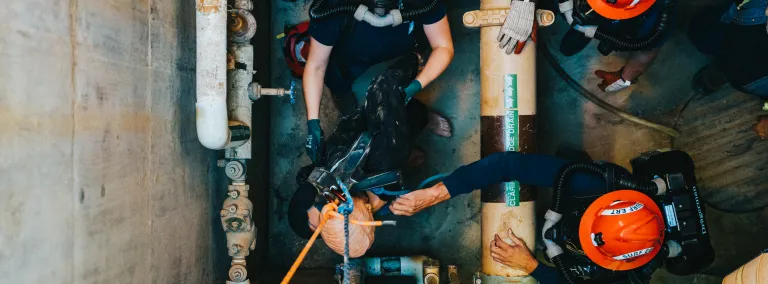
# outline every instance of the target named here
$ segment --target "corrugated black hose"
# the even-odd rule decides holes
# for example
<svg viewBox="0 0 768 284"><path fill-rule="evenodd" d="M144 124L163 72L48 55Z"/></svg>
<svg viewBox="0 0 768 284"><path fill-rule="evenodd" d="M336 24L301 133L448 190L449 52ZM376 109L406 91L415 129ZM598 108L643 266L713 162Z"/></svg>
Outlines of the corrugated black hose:
<svg viewBox="0 0 768 284"><path fill-rule="evenodd" d="M653 181L645 182L637 181L628 176L623 175L610 177L610 172L603 166L595 163L577 162L568 164L562 169L556 181L553 194L552 211L562 214L561 208L561 201L563 197L569 198L568 185L573 174L577 172L591 173L601 177L606 181L613 180L613 184L612 189L628 189L638 191L650 196L658 194L658 186Z"/></svg>
<svg viewBox="0 0 768 284"><path fill-rule="evenodd" d="M321 8L324 0L315 0L312 4L309 11L310 18L314 20L323 18L339 13L354 13L358 6L359 5L346 3L341 3Z"/></svg>
<svg viewBox="0 0 768 284"><path fill-rule="evenodd" d="M572 284L582 283L586 283L588 282L584 280L572 274L572 273L563 262L563 258L564 256L565 255L561 254L557 256L556 256L551 259L559 271L562 276L564 277L566 282Z"/></svg>

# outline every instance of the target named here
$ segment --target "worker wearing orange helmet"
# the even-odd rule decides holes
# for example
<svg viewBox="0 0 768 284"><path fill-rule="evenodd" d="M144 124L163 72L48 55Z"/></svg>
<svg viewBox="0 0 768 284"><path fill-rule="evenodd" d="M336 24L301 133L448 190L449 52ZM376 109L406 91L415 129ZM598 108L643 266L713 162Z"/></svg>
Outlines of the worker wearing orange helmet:
<svg viewBox="0 0 768 284"><path fill-rule="evenodd" d="M556 156L513 152L496 153L471 164L460 167L435 186L406 194L398 198L389 208L395 214L409 216L454 197L495 184L518 181L521 185L555 188L551 210L546 213L542 232L548 255L560 272L536 260L523 241L509 229L503 236L496 235L491 244L491 255L495 261L514 269L525 271L540 283L575 283L585 279L602 283L619 280L636 279L647 283L654 270L661 266L665 257L669 257L666 269L677 274L693 273L713 260L713 253L706 230L703 209L698 207L701 218L700 225L690 220L686 223L705 232L686 230L688 244L698 244L679 250L670 240L683 240L676 217L670 217L677 207L673 206L663 213L654 196L658 194L677 196L678 200L693 200L682 196L698 195L692 173L693 162L688 155L679 151L664 153L661 159L655 158L646 160L662 172L676 172L670 166L680 163L691 170L682 178L668 178L669 182L645 170L647 163L638 158L633 160L635 175L615 164L587 162L575 164ZM680 186L682 179L694 187ZM697 259L696 263L680 261L684 259ZM563 260L567 256L577 255L575 259ZM680 215L689 216L689 210ZM633 190L616 190L617 187Z"/></svg>
<svg viewBox="0 0 768 284"><path fill-rule="evenodd" d="M599 40L598 49L603 55L607 55L613 51L631 51L632 53L626 64L620 69L616 71L597 70L595 74L603 80L597 87L607 92L617 91L628 87L637 82L639 78L652 64L658 55L661 48L672 29L676 0L570 0L564 1L560 0L559 9L572 27L566 34L561 42L560 51L567 56L574 55L584 48L593 38Z"/></svg>
<svg viewBox="0 0 768 284"><path fill-rule="evenodd" d="M628 61L620 70L612 71L598 70L594 73L603 80L597 85L602 91L611 92L621 90L637 82L639 77L652 65L671 29L676 0L558 0L558 8L571 27L561 41L560 50L563 55L572 56L584 49L593 38L599 40L598 49L605 56L614 51L629 51L633 52ZM498 38L501 46L511 50L515 47L516 53L523 47L528 35L535 34L535 26L531 29L533 22L534 4L528 0L514 0Z"/></svg>

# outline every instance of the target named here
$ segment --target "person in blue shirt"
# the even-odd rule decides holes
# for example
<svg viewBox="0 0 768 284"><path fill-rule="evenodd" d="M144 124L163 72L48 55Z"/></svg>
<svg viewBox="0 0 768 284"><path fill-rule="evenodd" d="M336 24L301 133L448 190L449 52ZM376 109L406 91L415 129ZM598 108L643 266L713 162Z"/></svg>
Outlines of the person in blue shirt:
<svg viewBox="0 0 768 284"><path fill-rule="evenodd" d="M490 155L478 161L458 168L437 185L400 196L388 207L394 215L410 216L427 208L457 196L503 182L517 181L521 184L542 187L552 187L559 172L570 161L550 155L538 154L527 154L516 152L503 152ZM509 267L527 272L540 283L561 283L561 275L552 267L539 263L528 249L524 241L508 230L506 236L497 235L491 245L491 252L494 260ZM570 187L573 196L592 196L604 193L605 183L600 177L581 173L576 173L571 181ZM504 242L502 238L509 238L513 243Z"/></svg>
<svg viewBox="0 0 768 284"><path fill-rule="evenodd" d="M345 14L336 14L310 21L309 33L311 38L308 56L303 75L303 92L306 105L308 132L306 144L307 155L316 163L323 141L323 134L319 120L319 109L324 84L331 92L335 105L342 115L350 114L358 107L351 87L354 81L373 65L399 57L413 52L418 34L424 34L432 50L423 69L413 81L404 88L406 103L425 86L429 84L445 71L455 54L444 4L438 3L432 9L396 26L375 27L364 21L358 21ZM406 0L401 4L406 7L423 7L429 4L423 0Z"/></svg>
<svg viewBox="0 0 768 284"><path fill-rule="evenodd" d="M724 3L707 8L695 15L689 26L688 36L692 44L702 53L713 57L712 62L700 69L693 78L692 85L695 92L700 95L712 94L728 82L736 89L744 93L756 96L763 100L763 109L768 111L768 51L768 0L731 0ZM768 139L768 114L764 114L757 117L757 123L753 125L754 131L764 140Z"/></svg>

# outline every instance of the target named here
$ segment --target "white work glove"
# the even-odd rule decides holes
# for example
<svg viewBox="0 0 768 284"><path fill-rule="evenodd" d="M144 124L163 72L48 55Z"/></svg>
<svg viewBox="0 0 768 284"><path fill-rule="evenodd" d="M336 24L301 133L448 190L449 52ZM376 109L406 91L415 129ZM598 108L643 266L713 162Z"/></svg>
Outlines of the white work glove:
<svg viewBox="0 0 768 284"><path fill-rule="evenodd" d="M510 5L510 9L505 19L505 21L498 35L497 39L500 48L505 49L507 54L511 54L515 49L518 44L525 43L531 35L534 29L535 13L535 3L525 0L523 1L513 0Z"/></svg>

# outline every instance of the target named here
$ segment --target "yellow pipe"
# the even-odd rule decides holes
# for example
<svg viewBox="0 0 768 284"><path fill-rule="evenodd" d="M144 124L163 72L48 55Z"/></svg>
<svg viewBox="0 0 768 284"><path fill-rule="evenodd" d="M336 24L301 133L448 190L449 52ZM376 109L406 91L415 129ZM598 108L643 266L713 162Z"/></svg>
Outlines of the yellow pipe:
<svg viewBox="0 0 768 284"><path fill-rule="evenodd" d="M499 48L497 37L511 1L507 0L481 0L480 11L471 11L464 15L464 26L480 28L481 115L481 156L485 157L496 152L513 151L528 153L535 152L536 78L536 43L529 39L520 55L506 54L504 49ZM494 261L490 253L490 244L496 234L504 239L506 230L510 229L520 238L524 240L530 250L534 250L536 233L535 216L535 195L532 188L513 182L491 186L483 190L481 197L481 241L482 247L481 272L489 283L496 282L501 278L503 283L526 282L535 281L523 271L512 269ZM550 11L540 11L536 13L542 26L550 25L554 19Z"/></svg>

